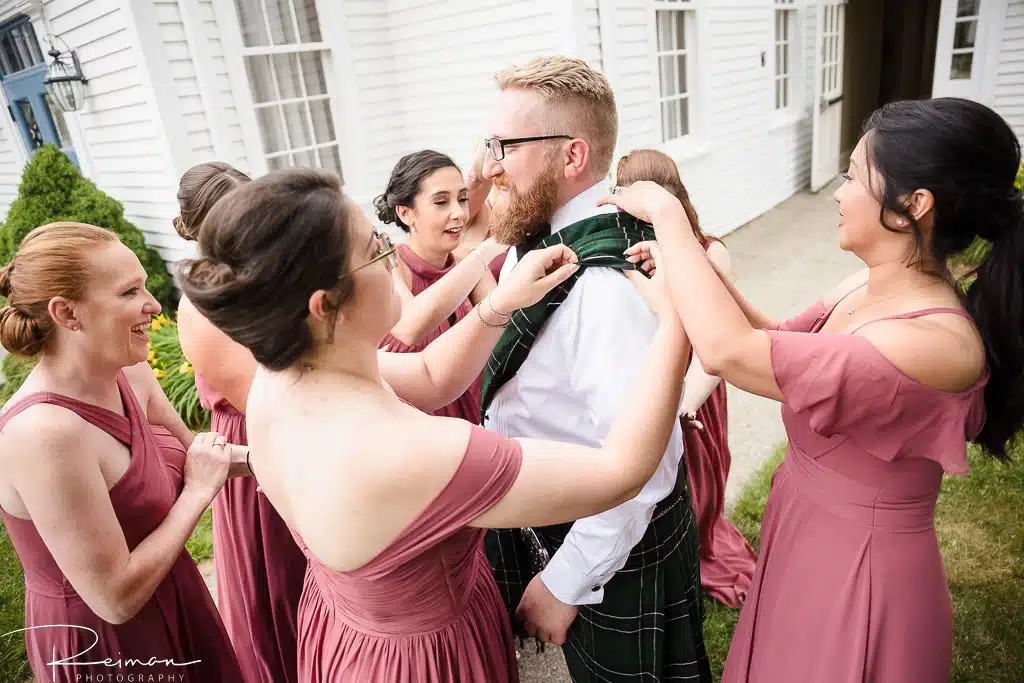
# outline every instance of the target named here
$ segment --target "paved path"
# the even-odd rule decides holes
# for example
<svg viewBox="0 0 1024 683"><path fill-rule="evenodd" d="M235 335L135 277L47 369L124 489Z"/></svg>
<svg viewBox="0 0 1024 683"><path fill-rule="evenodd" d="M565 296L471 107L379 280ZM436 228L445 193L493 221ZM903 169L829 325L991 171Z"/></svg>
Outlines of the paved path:
<svg viewBox="0 0 1024 683"><path fill-rule="evenodd" d="M857 270L859 263L855 257L840 250L836 244L837 209L831 195L834 185L817 194L801 193L726 237L740 289L767 314L783 319L801 311L830 287ZM729 386L729 435L733 461L726 494L727 504L734 502L744 484L784 437L777 403L746 393ZM570 683L560 651L555 647L548 647L544 653L537 654L532 641L520 650L522 683ZM214 592L212 561L201 567L209 585Z"/></svg>

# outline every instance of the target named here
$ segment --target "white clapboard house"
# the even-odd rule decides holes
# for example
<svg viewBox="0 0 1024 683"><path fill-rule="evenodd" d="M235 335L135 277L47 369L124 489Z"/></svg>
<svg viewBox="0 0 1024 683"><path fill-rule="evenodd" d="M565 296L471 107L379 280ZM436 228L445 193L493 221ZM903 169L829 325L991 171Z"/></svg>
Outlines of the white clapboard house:
<svg viewBox="0 0 1024 683"><path fill-rule="evenodd" d="M707 230L721 236L805 188L820 189L842 169L864 117L880 104L897 98L960 95L988 103L1024 132L1024 0L349 0L0 0L0 199L0 217L14 198L22 167L41 143L56 142L98 186L123 203L127 215L170 262L190 252L171 227L178 178L187 167L204 160L224 160L254 175L290 165L315 165L341 173L349 194L365 205L384 187L391 167L401 154L427 147L445 151L464 163L484 130L497 69L539 55L560 53L582 57L606 74L616 91L620 117L619 152L639 147L660 147L676 159ZM54 46L62 63L85 80L46 86Z"/></svg>

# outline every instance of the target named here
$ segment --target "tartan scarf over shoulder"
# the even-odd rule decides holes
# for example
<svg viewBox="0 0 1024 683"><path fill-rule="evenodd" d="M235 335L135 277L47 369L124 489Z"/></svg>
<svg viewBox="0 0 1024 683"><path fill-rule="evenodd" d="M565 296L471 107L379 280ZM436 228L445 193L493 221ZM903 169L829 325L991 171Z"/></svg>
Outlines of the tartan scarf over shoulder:
<svg viewBox="0 0 1024 683"><path fill-rule="evenodd" d="M572 276L549 292L537 303L530 307L517 310L492 352L484 371L482 385L482 421L495 394L519 369L528 355L537 336L549 317L566 298L577 280L588 267L602 267L633 271L637 267L625 259L624 250L640 241L656 239L652 225L638 220L628 213L620 211L615 213L599 214L568 226L539 241L533 248L538 249L561 243L565 244L577 255L580 267Z"/></svg>

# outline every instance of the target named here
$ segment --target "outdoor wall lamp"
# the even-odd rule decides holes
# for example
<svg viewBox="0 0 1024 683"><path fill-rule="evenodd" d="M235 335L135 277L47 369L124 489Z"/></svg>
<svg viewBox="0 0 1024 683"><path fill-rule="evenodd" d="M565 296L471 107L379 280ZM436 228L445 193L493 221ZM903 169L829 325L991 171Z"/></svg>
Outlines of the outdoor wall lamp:
<svg viewBox="0 0 1024 683"><path fill-rule="evenodd" d="M82 73L80 64L76 53L64 44L65 49L62 53L56 46L51 36L49 55L52 59L43 81L47 91L63 112L70 113L77 111L83 106L85 98L84 85L88 82Z"/></svg>

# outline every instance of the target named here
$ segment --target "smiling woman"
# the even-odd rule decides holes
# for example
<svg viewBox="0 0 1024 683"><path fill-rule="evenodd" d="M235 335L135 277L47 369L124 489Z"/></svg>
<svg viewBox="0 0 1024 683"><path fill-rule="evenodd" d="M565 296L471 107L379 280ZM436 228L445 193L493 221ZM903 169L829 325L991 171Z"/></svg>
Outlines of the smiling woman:
<svg viewBox="0 0 1024 683"><path fill-rule="evenodd" d="M421 350L470 312L475 304L483 300L496 284L488 265L506 249L492 240L486 239L460 261L454 256L470 218L470 201L469 190L461 172L449 156L432 150L425 150L402 157L394 168L386 189L375 201L378 219L385 224L393 223L409 234L408 243L397 246L399 265L393 272L396 288L403 303L401 319L382 342L381 348L396 352L415 352ZM438 410L435 414L462 418L478 424L480 419L480 383L479 378L457 401ZM422 295L430 287L429 297Z"/></svg>
<svg viewBox="0 0 1024 683"><path fill-rule="evenodd" d="M245 454L214 434L193 435L169 403L147 362L150 352L148 328L161 307L146 288L146 274L138 258L112 232L88 224L64 222L37 227L23 239L12 261L0 271L0 292L8 301L0 311L0 340L11 353L40 359L0 413L0 516L25 572L25 641L29 660L36 678L63 682L103 676L112 670L103 660L126 660L117 673L165 675L180 680L241 681L241 675L227 636L196 566L185 551L185 542L230 471L244 473ZM88 632L96 641L83 662L81 632Z"/></svg>

